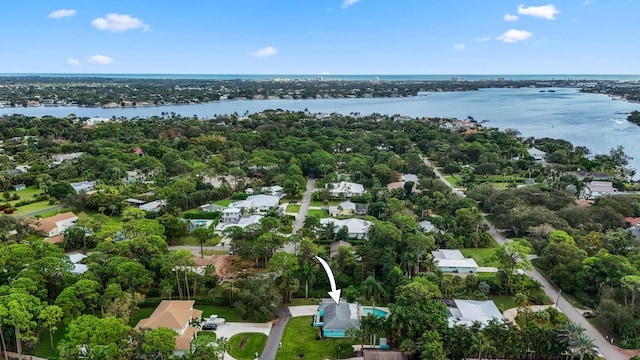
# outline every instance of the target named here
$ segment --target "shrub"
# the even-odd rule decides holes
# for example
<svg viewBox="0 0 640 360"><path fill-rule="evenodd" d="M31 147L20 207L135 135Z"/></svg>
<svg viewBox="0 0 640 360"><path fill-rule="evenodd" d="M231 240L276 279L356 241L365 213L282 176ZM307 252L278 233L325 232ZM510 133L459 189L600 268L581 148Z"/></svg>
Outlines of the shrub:
<svg viewBox="0 0 640 360"><path fill-rule="evenodd" d="M340 341L342 342L337 342L335 345L335 355L337 359L345 359L350 358L354 356L354 351L352 345L351 346L348 342Z"/></svg>

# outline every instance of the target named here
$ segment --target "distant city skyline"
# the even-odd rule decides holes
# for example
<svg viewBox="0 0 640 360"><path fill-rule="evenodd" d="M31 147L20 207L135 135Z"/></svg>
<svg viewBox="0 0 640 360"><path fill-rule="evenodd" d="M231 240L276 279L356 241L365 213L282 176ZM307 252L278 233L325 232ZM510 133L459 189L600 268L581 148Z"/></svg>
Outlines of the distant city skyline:
<svg viewBox="0 0 640 360"><path fill-rule="evenodd" d="M394 74L640 74L640 27L636 20L640 5L637 0L572 0L531 2L505 0L497 2L470 0L445 1L329 0L316 1L264 0L153 2L148 0L130 1L115 0L107 2L33 0L4 3L0 16L3 50L0 54L0 73L229 74L316 74L320 76L347 74L389 75Z"/></svg>

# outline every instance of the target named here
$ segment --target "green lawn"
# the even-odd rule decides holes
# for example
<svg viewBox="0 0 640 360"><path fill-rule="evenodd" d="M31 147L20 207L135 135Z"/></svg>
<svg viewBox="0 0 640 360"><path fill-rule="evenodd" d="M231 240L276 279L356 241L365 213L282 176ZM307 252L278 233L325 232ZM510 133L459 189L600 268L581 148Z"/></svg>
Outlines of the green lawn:
<svg viewBox="0 0 640 360"><path fill-rule="evenodd" d="M300 205L296 204L288 204L286 208L286 212L291 213L298 213L300 209Z"/></svg>
<svg viewBox="0 0 640 360"><path fill-rule="evenodd" d="M218 315L218 317L223 318L229 322L247 322L250 320L243 320L240 311L236 308L225 307L209 305L203 305L195 304L195 308L203 311L202 317L203 319L208 318L212 315Z"/></svg>
<svg viewBox="0 0 640 360"><path fill-rule="evenodd" d="M325 210L315 209L309 209L307 216L317 216L320 218L325 218L329 217L327 212Z"/></svg>
<svg viewBox="0 0 640 360"><path fill-rule="evenodd" d="M323 205L323 201L312 201L310 204L310 206L315 207L322 207ZM329 206L338 206L340 203L340 201L329 201L328 207Z"/></svg>
<svg viewBox="0 0 640 360"><path fill-rule="evenodd" d="M496 305L501 312L511 308L517 307L516 306L514 302L513 297L509 296L504 296L490 295L488 299L493 300Z"/></svg>
<svg viewBox="0 0 640 360"><path fill-rule="evenodd" d="M20 216L29 213L46 209L54 207L54 205L49 205L49 201L40 201L42 202L38 202L22 206L18 208L15 208L15 210L12 216Z"/></svg>
<svg viewBox="0 0 640 360"><path fill-rule="evenodd" d="M309 299L299 298L293 298L291 302L286 305L290 306L313 305L319 305L320 301L320 299L310 297Z"/></svg>
<svg viewBox="0 0 640 360"><path fill-rule="evenodd" d="M43 330L40 334L40 343L32 349L25 349L24 352L25 354L29 354L48 359L58 359L58 353L57 348L52 351L51 347L51 343L48 330ZM54 334L54 346L57 347L60 342L64 338L67 331L67 323L61 323L57 326L58 330Z"/></svg>
<svg viewBox="0 0 640 360"><path fill-rule="evenodd" d="M343 339L324 339L316 340L316 337L319 333L319 328L311 325L312 321L312 317L307 316L303 317L290 318L283 333L282 346L277 352L276 359L285 360L298 359L300 352L304 353L304 359L314 360L327 359L333 358L335 342Z"/></svg>
<svg viewBox="0 0 640 360"><path fill-rule="evenodd" d="M445 178L447 181L448 182L455 187L459 187L462 186L458 183L458 179L452 176L445 176Z"/></svg>
<svg viewBox="0 0 640 360"><path fill-rule="evenodd" d="M213 203L221 206L225 206L226 207L233 202L234 202L234 200L228 199L224 199L216 201Z"/></svg>
<svg viewBox="0 0 640 360"><path fill-rule="evenodd" d="M465 257L470 257L474 259L479 266L485 267L489 266L493 266L493 262L489 259L493 256L495 252L495 248L469 248L465 249L459 249Z"/></svg>
<svg viewBox="0 0 640 360"><path fill-rule="evenodd" d="M18 200L13 200L9 201L11 205L13 205L18 202L20 201L29 200L33 199L42 193L44 191L33 187L28 187L24 190L20 191L8 191L9 195L12 196L16 194L21 198Z"/></svg>
<svg viewBox="0 0 640 360"><path fill-rule="evenodd" d="M38 215L42 218L45 218L54 216L61 213L72 211L76 210L72 208L58 208L60 209L48 211L40 214Z"/></svg>
<svg viewBox="0 0 640 360"><path fill-rule="evenodd" d="M155 312L156 307L145 307L137 310L133 317L132 317L131 321L129 325L134 326L142 319L150 317L154 310Z"/></svg>
<svg viewBox="0 0 640 360"><path fill-rule="evenodd" d="M240 333L233 336L229 339L229 354L237 360L252 360L256 358L255 353L261 354L267 341L267 335L260 333ZM243 345L242 349L238 348L245 338L247 338Z"/></svg>

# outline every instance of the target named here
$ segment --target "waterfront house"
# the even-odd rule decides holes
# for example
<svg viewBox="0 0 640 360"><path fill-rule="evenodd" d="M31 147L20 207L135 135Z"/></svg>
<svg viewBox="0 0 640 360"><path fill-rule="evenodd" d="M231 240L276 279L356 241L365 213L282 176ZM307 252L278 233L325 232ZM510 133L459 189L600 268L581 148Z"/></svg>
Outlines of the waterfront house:
<svg viewBox="0 0 640 360"><path fill-rule="evenodd" d="M174 355L181 356L190 350L192 340L196 335L198 330L195 326L191 326L192 321L196 319L200 319L202 315L202 310L194 309L193 305L195 301L182 300L178 301L173 301L163 300L149 317L139 321L134 330L147 329L156 329L162 327L166 327L171 329L177 333L175 340L175 348Z"/></svg>

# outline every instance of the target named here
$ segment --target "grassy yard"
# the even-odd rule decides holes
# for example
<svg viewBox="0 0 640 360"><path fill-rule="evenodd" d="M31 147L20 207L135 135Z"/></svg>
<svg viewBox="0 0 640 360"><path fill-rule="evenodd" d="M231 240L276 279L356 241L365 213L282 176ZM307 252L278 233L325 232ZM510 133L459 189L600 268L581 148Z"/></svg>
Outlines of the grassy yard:
<svg viewBox="0 0 640 360"><path fill-rule="evenodd" d="M315 207L322 207L323 205L323 201L312 201L310 204L310 206ZM340 203L340 201L329 201L328 206L338 206Z"/></svg>
<svg viewBox="0 0 640 360"><path fill-rule="evenodd" d="M234 200L228 199L224 199L216 201L213 203L221 206L225 206L226 207L233 202L234 202Z"/></svg>
<svg viewBox="0 0 640 360"><path fill-rule="evenodd" d="M307 216L317 216L320 218L325 218L329 217L328 213L326 211L318 209L309 209Z"/></svg>
<svg viewBox="0 0 640 360"><path fill-rule="evenodd" d="M448 182L455 187L459 187L462 186L458 183L458 179L456 177L450 176L445 176L445 178L447 181Z"/></svg>
<svg viewBox="0 0 640 360"><path fill-rule="evenodd" d="M218 315L218 317L223 318L227 321L232 322L249 322L249 320L243 320L240 311L236 308L225 307L209 305L203 305L195 304L195 308L203 311L202 317L203 319L208 318L212 315Z"/></svg>
<svg viewBox="0 0 640 360"><path fill-rule="evenodd" d="M57 348L54 350L51 349L51 343L48 330L41 331L40 339L40 343L32 349L24 349L26 350L22 353L29 354L48 359L57 359L58 353ZM61 323L57 326L58 330L54 334L54 347L57 347L58 345L63 339L67 331L67 323Z"/></svg>
<svg viewBox="0 0 640 360"><path fill-rule="evenodd" d="M319 305L320 301L320 299L310 297L309 299L299 298L293 298L291 302L286 305L290 306L294 306L311 305Z"/></svg>
<svg viewBox="0 0 640 360"><path fill-rule="evenodd" d="M285 360L298 359L300 353L304 353L304 359L328 359L333 358L335 342L342 339L326 339L316 340L316 337L319 333L319 328L311 326L312 317L307 316L303 317L297 317L289 319L283 334L282 343L282 347L277 351L276 359Z"/></svg>
<svg viewBox="0 0 640 360"><path fill-rule="evenodd" d="M54 216L58 214L76 210L73 208L58 208L60 209L44 212L38 215L42 218L45 218Z"/></svg>
<svg viewBox="0 0 640 360"><path fill-rule="evenodd" d="M504 311L508 309L516 307L512 296L505 296L491 295L490 294L489 299L494 301L494 302L500 311Z"/></svg>
<svg viewBox="0 0 640 360"><path fill-rule="evenodd" d="M145 307L137 310L133 317L131 319L130 326L134 326L142 319L150 317L150 316L156 308L154 307Z"/></svg>
<svg viewBox="0 0 640 360"><path fill-rule="evenodd" d="M470 257L474 259L479 266L485 267L494 265L491 259L495 252L495 248L469 248L465 249L459 249L465 257Z"/></svg>
<svg viewBox="0 0 640 360"><path fill-rule="evenodd" d="M291 213L298 213L300 209L300 205L298 204L288 204L286 208L286 212Z"/></svg>
<svg viewBox="0 0 640 360"><path fill-rule="evenodd" d="M229 339L229 354L237 360L252 360L256 358L255 353L261 354L267 341L267 335L260 333L241 333L233 336ZM242 349L238 348L241 344L244 345ZM242 344L244 338L246 337L246 341Z"/></svg>
<svg viewBox="0 0 640 360"><path fill-rule="evenodd" d="M54 207L54 205L49 205L49 201L40 201L42 202L38 202L22 206L18 208L15 208L15 210L12 216L19 216L27 214L32 212L39 211L50 208Z"/></svg>

